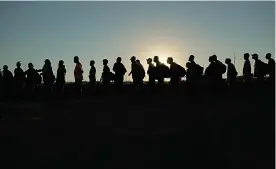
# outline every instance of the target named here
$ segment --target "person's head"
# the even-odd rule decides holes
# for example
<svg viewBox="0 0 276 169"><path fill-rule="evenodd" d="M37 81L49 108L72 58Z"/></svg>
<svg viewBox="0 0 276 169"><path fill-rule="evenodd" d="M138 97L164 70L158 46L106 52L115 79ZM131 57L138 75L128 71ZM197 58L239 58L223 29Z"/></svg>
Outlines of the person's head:
<svg viewBox="0 0 276 169"><path fill-rule="evenodd" d="M193 62L195 57L193 56L195 55L190 55L189 57L189 61L192 62Z"/></svg>
<svg viewBox="0 0 276 169"><path fill-rule="evenodd" d="M186 68L189 68L191 63L189 62L186 63Z"/></svg>
<svg viewBox="0 0 276 169"><path fill-rule="evenodd" d="M122 59L121 57L117 57L116 61L118 62L116 63L121 63Z"/></svg>
<svg viewBox="0 0 276 169"><path fill-rule="evenodd" d="M95 62L96 61L92 60L90 62L90 66L94 66Z"/></svg>
<svg viewBox="0 0 276 169"><path fill-rule="evenodd" d="M269 59L267 60L271 59L271 53L267 53L266 55L266 59Z"/></svg>
<svg viewBox="0 0 276 169"><path fill-rule="evenodd" d="M147 64L151 64L152 63L152 59L151 58L147 58L149 59L145 59L147 60Z"/></svg>
<svg viewBox="0 0 276 169"><path fill-rule="evenodd" d="M136 61L138 64L142 64L139 62L141 61L137 59Z"/></svg>
<svg viewBox="0 0 276 169"><path fill-rule="evenodd" d="M64 65L64 61L62 60L60 60L58 64L59 66L60 67Z"/></svg>
<svg viewBox="0 0 276 169"><path fill-rule="evenodd" d="M154 56L153 62L154 61L155 63L159 62L159 57L158 56Z"/></svg>
<svg viewBox="0 0 276 169"><path fill-rule="evenodd" d="M214 53L214 55L212 55L213 61L217 61L217 57Z"/></svg>
<svg viewBox="0 0 276 169"><path fill-rule="evenodd" d="M250 53L245 53L244 56L244 60L249 60L250 55L248 54Z"/></svg>
<svg viewBox="0 0 276 169"><path fill-rule="evenodd" d="M46 65L51 65L51 63L49 59L47 59L44 61Z"/></svg>
<svg viewBox="0 0 276 169"><path fill-rule="evenodd" d="M213 56L209 56L209 61L210 63L214 62L214 60Z"/></svg>
<svg viewBox="0 0 276 169"><path fill-rule="evenodd" d="M258 54L254 53L253 55L252 53L252 59L257 60L258 60Z"/></svg>
<svg viewBox="0 0 276 169"><path fill-rule="evenodd" d="M76 56L74 58L74 63L79 63L79 58L80 57Z"/></svg>
<svg viewBox="0 0 276 169"><path fill-rule="evenodd" d="M231 59L230 58L226 58L225 61L226 64L230 64L231 63Z"/></svg>
<svg viewBox="0 0 276 169"><path fill-rule="evenodd" d="M30 69L34 67L32 63L28 63L28 68L30 68Z"/></svg>
<svg viewBox="0 0 276 169"><path fill-rule="evenodd" d="M21 66L21 62L20 61L16 63L16 65L19 69Z"/></svg>
<svg viewBox="0 0 276 169"><path fill-rule="evenodd" d="M3 68L4 72L6 70L8 70L8 66L6 65L4 65Z"/></svg>
<svg viewBox="0 0 276 169"><path fill-rule="evenodd" d="M168 57L167 59L167 63L170 64L174 63L173 62L173 58L172 57Z"/></svg>
<svg viewBox="0 0 276 169"><path fill-rule="evenodd" d="M103 65L107 65L108 64L108 60L106 59L103 60Z"/></svg>
<svg viewBox="0 0 276 169"><path fill-rule="evenodd" d="M130 60L131 60L132 63L136 62L136 57L134 56L132 56Z"/></svg>

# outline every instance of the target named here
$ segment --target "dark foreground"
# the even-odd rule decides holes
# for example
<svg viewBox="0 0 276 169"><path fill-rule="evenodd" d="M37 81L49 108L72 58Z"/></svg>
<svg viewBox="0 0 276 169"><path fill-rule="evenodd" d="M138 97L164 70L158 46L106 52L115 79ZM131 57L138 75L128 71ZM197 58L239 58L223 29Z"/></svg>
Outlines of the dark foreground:
<svg viewBox="0 0 276 169"><path fill-rule="evenodd" d="M183 90L152 95L144 93L140 94L104 95L97 97L83 97L63 99L53 98L45 101L11 102L1 103L0 138L0 162L1 168L23 168L33 166L37 168L93 168L97 169L104 168L135 168L139 169L146 168L191 168L195 169L216 168L223 169L250 168L267 169L274 168L274 109L275 105L274 90L267 87L249 89L245 91L241 88L233 90L226 90L214 94L209 91L202 91L195 95L189 95Z"/></svg>

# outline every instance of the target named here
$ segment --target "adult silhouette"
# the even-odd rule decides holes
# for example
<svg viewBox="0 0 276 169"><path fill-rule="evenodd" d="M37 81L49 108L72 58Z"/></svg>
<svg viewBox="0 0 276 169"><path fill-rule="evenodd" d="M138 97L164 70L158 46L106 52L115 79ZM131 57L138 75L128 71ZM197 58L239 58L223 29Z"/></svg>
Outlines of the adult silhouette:
<svg viewBox="0 0 276 169"><path fill-rule="evenodd" d="M182 76L183 78L186 74L186 70L183 67L178 64L174 62L172 57L168 57L167 60L167 62L170 66L170 84L176 85L174 84L179 84L179 83L181 79Z"/></svg>
<svg viewBox="0 0 276 169"><path fill-rule="evenodd" d="M44 65L42 69L37 71L40 71L38 72L42 71L42 74L44 85L46 92L47 93L51 93L53 84L55 80L55 76L54 76L50 60L48 59L47 58L44 62Z"/></svg>
<svg viewBox="0 0 276 169"><path fill-rule="evenodd" d="M36 90L37 86L37 85L41 83L41 77L38 73L36 69L35 71L33 64L31 63L30 63L28 65L28 69L29 70L25 71L26 77L26 82L27 90L30 92L34 92Z"/></svg>
<svg viewBox="0 0 276 169"><path fill-rule="evenodd" d="M17 62L16 65L16 67L14 71L14 75L15 85L16 93L20 93L21 92L26 79L25 76L25 74L21 67L21 63L19 62Z"/></svg>
<svg viewBox="0 0 276 169"><path fill-rule="evenodd" d="M63 59L62 61L61 59L58 64L57 74L56 83L57 88L59 92L63 93L64 91L65 83L66 69L64 63Z"/></svg>
<svg viewBox="0 0 276 169"><path fill-rule="evenodd" d="M245 53L244 56L244 58L245 62L244 60L243 73L243 77L246 84L248 84L250 81L252 76L251 69L251 64L249 58L250 57L249 53Z"/></svg>
<svg viewBox="0 0 276 169"><path fill-rule="evenodd" d="M7 65L4 65L3 68L3 80L4 94L6 98L11 96L12 92L13 80L13 74L9 70Z"/></svg>
<svg viewBox="0 0 276 169"><path fill-rule="evenodd" d="M231 63L231 59L230 58L226 58L225 62L227 65L227 83L229 86L233 86L234 82L235 83L237 75L238 74L235 67L233 63Z"/></svg>
<svg viewBox="0 0 276 169"><path fill-rule="evenodd" d="M103 59L103 70L102 74L101 79L102 82L105 86L110 84L110 79L111 81L110 72L111 74L110 69L108 66L108 61L107 59Z"/></svg>
<svg viewBox="0 0 276 169"><path fill-rule="evenodd" d="M136 88L139 88L139 85L143 84L142 83L142 79L143 81L141 73L142 72L141 70L141 66L137 63L136 58L135 56L132 56L130 60L131 60L131 73L130 71L129 76L132 75L133 82L136 86Z"/></svg>
<svg viewBox="0 0 276 169"><path fill-rule="evenodd" d="M269 81L274 82L275 82L275 60L271 57L271 53L267 53L266 55L266 59L268 60L267 68L267 72L269 75Z"/></svg>
<svg viewBox="0 0 276 169"><path fill-rule="evenodd" d="M158 56L154 56L154 59L153 60L156 64L156 77L158 81L158 84L163 84L164 82L164 78L169 77L170 77L170 71L169 67L160 62L160 61Z"/></svg>
<svg viewBox="0 0 276 169"><path fill-rule="evenodd" d="M222 77L221 73L221 69L219 65L215 62L215 58L212 56L210 56L209 59L210 64L209 65L206 69L205 72L205 76L207 76L209 81L209 86L210 84L211 89L215 89L219 87L221 80Z"/></svg>
<svg viewBox="0 0 276 169"><path fill-rule="evenodd" d="M266 66L265 63L264 63L258 58L258 54L254 53L253 55L252 53L252 59L255 60L254 69L254 77L256 77L258 82L262 82L264 79Z"/></svg>
<svg viewBox="0 0 276 169"><path fill-rule="evenodd" d="M149 77L149 85L154 85L155 83L155 67L153 63L152 64L152 59L151 58L147 58L149 59L145 59L147 60L148 68L147 73Z"/></svg>
<svg viewBox="0 0 276 169"><path fill-rule="evenodd" d="M195 87L197 84L200 77L202 76L203 72L204 69L193 60L195 60L195 56L194 55L190 55L187 64L186 62L187 72L186 79L190 87Z"/></svg>
<svg viewBox="0 0 276 169"><path fill-rule="evenodd" d="M96 82L96 69L94 65L95 65L95 61L93 60L91 60L90 63L89 79L89 83L92 90L94 89Z"/></svg>
<svg viewBox="0 0 276 169"><path fill-rule="evenodd" d="M79 60L79 57L77 56L74 57L74 62L76 65L75 64L74 74L75 80L76 92L82 92L81 84L83 80L83 70L82 65Z"/></svg>
<svg viewBox="0 0 276 169"><path fill-rule="evenodd" d="M119 90L122 89L123 82L124 80L124 76L127 71L125 67L121 62L122 61L121 57L118 57L115 64L113 66L113 71L115 72L115 76L114 83L115 85Z"/></svg>

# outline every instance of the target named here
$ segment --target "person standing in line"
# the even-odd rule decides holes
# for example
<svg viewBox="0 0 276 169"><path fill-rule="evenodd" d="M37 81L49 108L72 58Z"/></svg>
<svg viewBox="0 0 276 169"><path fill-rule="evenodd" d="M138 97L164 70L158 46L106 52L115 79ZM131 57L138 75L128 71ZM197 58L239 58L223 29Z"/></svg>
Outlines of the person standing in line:
<svg viewBox="0 0 276 169"><path fill-rule="evenodd" d="M155 67L152 62L152 59L150 58L147 59L148 68L147 73L149 77L149 85L154 85L155 83Z"/></svg>
<svg viewBox="0 0 276 169"><path fill-rule="evenodd" d="M227 67L227 84L231 87L233 86L236 80L237 74L238 74L235 67L233 63L231 63L231 59L229 58L228 57L225 61L225 62L228 66Z"/></svg>
<svg viewBox="0 0 276 169"><path fill-rule="evenodd" d="M80 57L76 56L74 58L74 63L76 64L75 66L74 73L75 81L76 91L77 93L81 93L82 92L82 88L81 86L83 79L83 70L82 65L79 60L79 58Z"/></svg>
<svg viewBox="0 0 276 169"><path fill-rule="evenodd" d="M122 89L124 78L124 76L127 71L125 67L121 62L122 61L121 57L118 57L116 61L116 62L113 67L113 71L115 72L115 76L114 83L116 87L120 90Z"/></svg>
<svg viewBox="0 0 276 169"><path fill-rule="evenodd" d="M19 94L22 92L22 89L26 79L25 76L25 74L21 67L21 63L19 62L17 62L16 65L17 66L14 71L14 75L15 85L16 93Z"/></svg>
<svg viewBox="0 0 276 169"><path fill-rule="evenodd" d="M62 61L61 59L58 64L57 76L56 81L56 85L58 89L59 92L63 93L64 91L65 83L66 83L65 79L66 73L66 69L64 63L63 59Z"/></svg>
<svg viewBox="0 0 276 169"><path fill-rule="evenodd" d="M94 65L95 65L95 61L93 60L91 60L90 63L89 79L90 88L93 90L94 90L96 82L96 69Z"/></svg>
<svg viewBox="0 0 276 169"><path fill-rule="evenodd" d="M248 84L250 81L252 76L251 69L251 64L249 58L250 57L249 53L245 53L244 56L244 60L245 60L243 68L243 76L245 84Z"/></svg>

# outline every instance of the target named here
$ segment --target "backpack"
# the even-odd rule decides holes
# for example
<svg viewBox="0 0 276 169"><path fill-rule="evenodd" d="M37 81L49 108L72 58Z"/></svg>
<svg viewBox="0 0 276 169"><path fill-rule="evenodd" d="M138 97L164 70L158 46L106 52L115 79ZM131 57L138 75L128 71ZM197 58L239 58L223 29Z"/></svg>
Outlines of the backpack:
<svg viewBox="0 0 276 169"><path fill-rule="evenodd" d="M160 67L160 68L162 72L162 77L165 78L170 78L170 68L164 64L163 63Z"/></svg>
<svg viewBox="0 0 276 169"><path fill-rule="evenodd" d="M186 71L185 68L179 65L178 66L178 73L180 77L184 77L186 75Z"/></svg>

